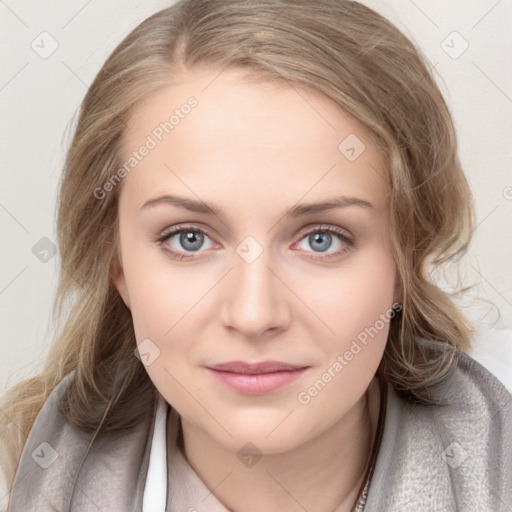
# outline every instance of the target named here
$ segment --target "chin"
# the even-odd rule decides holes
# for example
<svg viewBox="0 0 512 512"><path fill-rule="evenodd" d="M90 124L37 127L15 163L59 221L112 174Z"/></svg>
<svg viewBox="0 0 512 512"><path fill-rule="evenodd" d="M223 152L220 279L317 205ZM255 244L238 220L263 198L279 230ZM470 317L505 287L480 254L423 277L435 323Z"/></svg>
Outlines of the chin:
<svg viewBox="0 0 512 512"><path fill-rule="evenodd" d="M239 424L235 421L230 421L228 416L224 416L226 428L230 434L228 434L222 429L215 428L212 424L205 433L231 451L238 453L245 446L250 443L256 447L257 451L263 454L274 454L283 453L292 450L309 439L306 432L298 432L296 426L295 422L290 421L291 417L283 421L289 413L289 410L279 414L279 420L271 419L265 420L260 417L260 421L249 421L245 420ZM247 447L248 451L252 448Z"/></svg>
<svg viewBox="0 0 512 512"><path fill-rule="evenodd" d="M247 454L258 455L269 455L285 453L292 450L301 444L300 440L293 438L291 439L289 433L285 432L274 435L272 434L267 438L259 432L247 428L247 430L234 435L224 447L235 453L240 457Z"/></svg>

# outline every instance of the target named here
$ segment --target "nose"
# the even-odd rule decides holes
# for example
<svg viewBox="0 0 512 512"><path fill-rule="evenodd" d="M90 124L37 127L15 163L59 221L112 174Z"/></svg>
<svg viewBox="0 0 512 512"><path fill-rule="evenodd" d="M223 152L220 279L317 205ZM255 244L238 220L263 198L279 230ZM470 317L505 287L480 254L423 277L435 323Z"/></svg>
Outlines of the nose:
<svg viewBox="0 0 512 512"><path fill-rule="evenodd" d="M255 261L248 262L235 253L233 258L234 267L225 283L225 290L221 317L223 325L227 328L237 331L246 338L261 339L267 336L269 332L275 333L287 328L291 317L288 300L292 294L273 268L272 262L267 250L263 252Z"/></svg>

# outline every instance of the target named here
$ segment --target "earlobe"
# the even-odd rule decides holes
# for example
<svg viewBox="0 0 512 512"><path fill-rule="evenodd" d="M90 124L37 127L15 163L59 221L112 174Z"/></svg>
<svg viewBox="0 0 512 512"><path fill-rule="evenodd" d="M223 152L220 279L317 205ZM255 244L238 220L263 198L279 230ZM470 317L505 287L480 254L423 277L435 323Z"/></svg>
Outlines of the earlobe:
<svg viewBox="0 0 512 512"><path fill-rule="evenodd" d="M126 306L130 309L130 303L128 290L124 273L121 262L117 256L112 260L111 271L111 275L112 281L119 293Z"/></svg>

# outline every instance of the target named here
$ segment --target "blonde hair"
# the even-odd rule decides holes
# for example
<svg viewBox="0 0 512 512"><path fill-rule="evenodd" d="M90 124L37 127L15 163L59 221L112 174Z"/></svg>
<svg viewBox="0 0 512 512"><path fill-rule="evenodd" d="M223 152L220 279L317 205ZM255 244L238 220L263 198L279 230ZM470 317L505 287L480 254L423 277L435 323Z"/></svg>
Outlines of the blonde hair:
<svg viewBox="0 0 512 512"><path fill-rule="evenodd" d="M117 208L120 185L100 200L94 194L121 166L121 142L131 112L143 100L185 72L201 68L246 70L249 80L278 80L315 90L334 100L339 106L372 131L387 155L387 180L390 186L390 223L401 291L402 309L391 322L387 346L378 371L400 395L420 403L432 403L428 388L446 378L456 364L456 350L431 355L414 340L418 337L433 339L465 351L470 347L470 328L449 295L430 282L426 274L426 263L441 264L464 252L470 241L473 221L472 198L457 155L457 143L450 113L421 53L400 31L379 14L356 2L343 0L183 0L143 21L119 44L98 73L82 103L74 136L66 158L58 201L57 232L62 266L52 314L62 325L41 373L16 385L4 395L1 406L0 433L5 445L1 462L10 486L25 439L45 399L67 373L76 370L62 407L68 421L78 428L96 432L130 427L151 409L156 392L145 369L133 353L136 344L131 315L112 283L111 270L117 254Z"/></svg>

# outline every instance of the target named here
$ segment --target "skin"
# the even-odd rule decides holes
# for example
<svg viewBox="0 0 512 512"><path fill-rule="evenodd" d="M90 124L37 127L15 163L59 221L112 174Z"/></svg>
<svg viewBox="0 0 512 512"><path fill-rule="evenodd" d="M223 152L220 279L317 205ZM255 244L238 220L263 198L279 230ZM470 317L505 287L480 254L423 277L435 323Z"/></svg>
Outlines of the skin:
<svg viewBox="0 0 512 512"><path fill-rule="evenodd" d="M375 372L383 355L388 333L389 322L307 404L299 403L298 394L309 389L350 347L353 340L390 308L396 299L396 268L391 249L388 215L388 191L383 178L385 161L370 133L327 98L314 91L275 82L253 83L238 70L192 72L145 100L134 111L122 144L127 158L168 115L193 95L199 103L123 180L119 203L119 263L114 266L113 281L132 314L137 343L149 338L161 353L146 369L155 386L181 416L185 457L219 501L236 512L269 511L316 511L349 510L356 502L377 424L380 399ZM233 360L256 361L277 360L310 367L295 381L264 395L246 395L215 380L205 366ZM368 201L372 206L351 205L292 219L284 217L284 211L297 204L321 202L338 194ZM223 214L195 213L168 203L141 208L148 200L170 194L215 204ZM165 229L183 223L208 230L201 247L195 250L177 235L157 242ZM349 134L355 134L367 147L355 161L349 161L337 147ZM311 237L324 225L340 228L353 244L333 234L323 252ZM263 252L250 264L235 251L248 235L257 241ZM248 441L255 445L263 457L252 467L245 466L236 455ZM192 257L172 259L164 247ZM319 258L327 253L333 256L323 262Z"/></svg>

